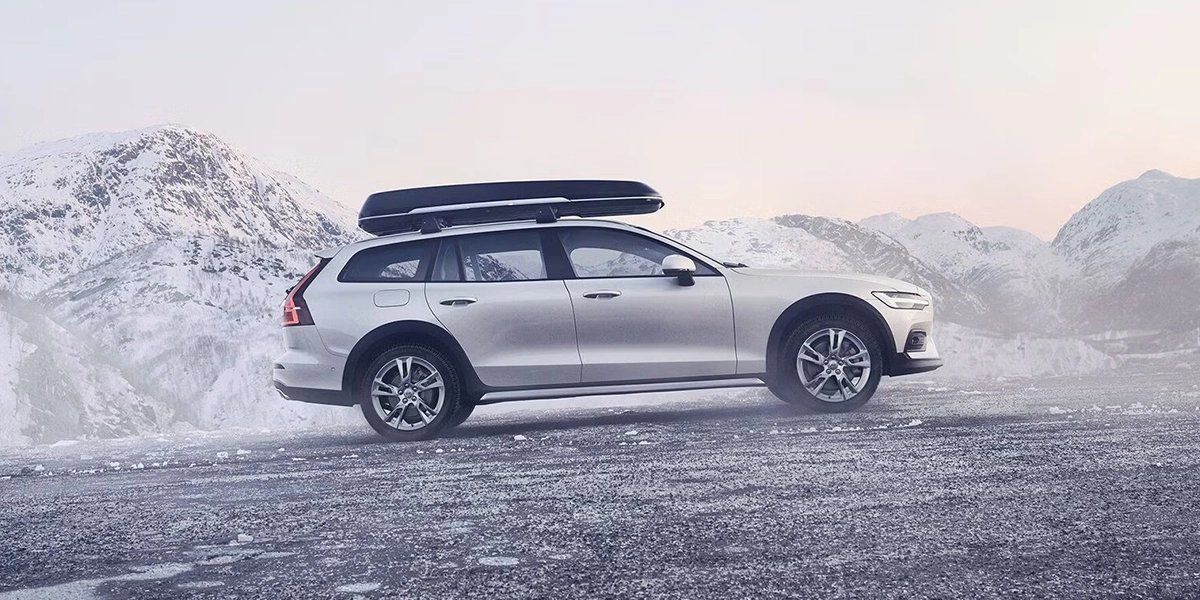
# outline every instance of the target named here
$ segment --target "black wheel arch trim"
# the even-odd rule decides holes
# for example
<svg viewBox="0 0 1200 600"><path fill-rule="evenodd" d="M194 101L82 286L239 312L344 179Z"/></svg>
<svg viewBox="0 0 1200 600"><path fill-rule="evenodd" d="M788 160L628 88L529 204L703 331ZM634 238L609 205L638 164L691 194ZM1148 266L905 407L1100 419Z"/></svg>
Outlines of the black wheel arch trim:
<svg viewBox="0 0 1200 600"><path fill-rule="evenodd" d="M780 359L779 353L790 325L807 316L818 312L823 309L834 308L846 309L862 316L875 326L875 334L881 338L883 359L883 374L891 375L891 366L897 353L895 342L891 334L891 329L887 322L877 309L865 301L852 295L834 292L816 294L800 299L784 310L776 320L769 335L766 359L768 375L777 372L777 364Z"/></svg>
<svg viewBox="0 0 1200 600"><path fill-rule="evenodd" d="M481 394L484 388L463 348L451 334L443 328L425 321L413 320L402 320L393 322L380 326L363 336L355 345L347 357L342 377L342 390L348 396L352 395L356 379L361 375L361 369L374 359L374 349L407 342L416 343L428 343L449 354L448 358L453 361L463 378L462 384L469 397Z"/></svg>

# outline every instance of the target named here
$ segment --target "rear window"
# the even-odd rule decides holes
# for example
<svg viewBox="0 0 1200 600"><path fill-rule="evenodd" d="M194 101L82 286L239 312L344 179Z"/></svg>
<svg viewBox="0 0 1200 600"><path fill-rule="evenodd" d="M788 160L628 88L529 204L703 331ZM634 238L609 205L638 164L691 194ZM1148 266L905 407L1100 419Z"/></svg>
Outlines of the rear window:
<svg viewBox="0 0 1200 600"><path fill-rule="evenodd" d="M423 281L428 267L430 245L426 242L413 242L373 247L359 251L350 259L338 278L341 282L390 282Z"/></svg>

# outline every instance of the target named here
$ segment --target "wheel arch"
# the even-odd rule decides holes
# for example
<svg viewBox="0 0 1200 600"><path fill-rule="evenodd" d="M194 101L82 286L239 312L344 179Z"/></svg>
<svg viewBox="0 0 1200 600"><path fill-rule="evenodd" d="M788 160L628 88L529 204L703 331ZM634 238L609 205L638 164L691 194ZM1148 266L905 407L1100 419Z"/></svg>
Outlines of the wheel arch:
<svg viewBox="0 0 1200 600"><path fill-rule="evenodd" d="M801 320L827 310L834 309L853 314L864 318L883 345L883 374L889 374L892 360L896 353L896 346L889 325L880 312L864 300L848 294L831 292L806 297L794 303L782 312L776 320L769 335L766 357L766 370L768 377L777 372L780 350L787 332Z"/></svg>
<svg viewBox="0 0 1200 600"><path fill-rule="evenodd" d="M447 353L463 377L464 391L471 395L479 393L483 386L463 349L450 333L440 326L425 321L411 320L404 320L389 323L376 328L365 335L356 343L347 358L342 380L342 388L347 397L353 398L355 384L362 375L363 371L379 353L391 347L404 343L425 344Z"/></svg>

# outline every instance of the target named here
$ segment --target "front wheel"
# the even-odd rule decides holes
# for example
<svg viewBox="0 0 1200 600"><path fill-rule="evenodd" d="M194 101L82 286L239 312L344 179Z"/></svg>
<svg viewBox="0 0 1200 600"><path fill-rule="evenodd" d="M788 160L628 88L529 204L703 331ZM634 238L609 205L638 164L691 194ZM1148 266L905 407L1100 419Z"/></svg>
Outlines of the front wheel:
<svg viewBox="0 0 1200 600"><path fill-rule="evenodd" d="M776 373L772 374L771 390L783 400L820 412L844 412L858 408L867 402L877 389L882 373L883 359L880 342L870 327L860 318L854 315L833 313L809 318L795 326L783 343Z"/></svg>
<svg viewBox="0 0 1200 600"><path fill-rule="evenodd" d="M417 441L431 438L444 428L455 413L461 398L461 387L457 371L452 363L441 353L433 348L417 345L405 345L391 348L378 356L366 369L358 387L359 404L367 421L380 434L391 441Z"/></svg>

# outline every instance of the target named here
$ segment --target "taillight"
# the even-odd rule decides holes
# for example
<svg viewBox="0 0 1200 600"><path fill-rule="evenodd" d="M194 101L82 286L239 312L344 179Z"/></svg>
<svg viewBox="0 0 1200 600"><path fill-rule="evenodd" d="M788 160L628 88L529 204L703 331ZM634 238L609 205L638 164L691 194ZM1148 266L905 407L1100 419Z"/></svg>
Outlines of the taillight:
<svg viewBox="0 0 1200 600"><path fill-rule="evenodd" d="M303 297L303 293L311 282L329 260L323 259L306 274L288 293L283 304L283 313L282 326L314 325L313 320Z"/></svg>

